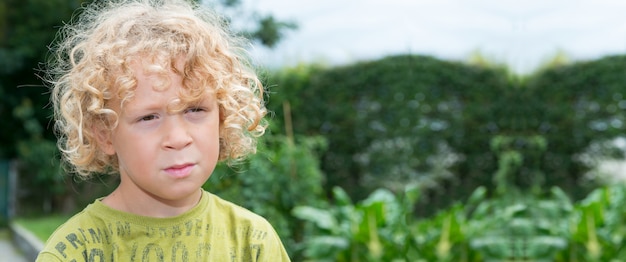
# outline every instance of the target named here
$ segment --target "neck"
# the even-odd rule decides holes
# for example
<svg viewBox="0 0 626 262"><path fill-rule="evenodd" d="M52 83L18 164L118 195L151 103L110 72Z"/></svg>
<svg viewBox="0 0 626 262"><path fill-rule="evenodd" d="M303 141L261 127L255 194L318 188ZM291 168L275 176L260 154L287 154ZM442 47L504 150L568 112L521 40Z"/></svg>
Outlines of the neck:
<svg viewBox="0 0 626 262"><path fill-rule="evenodd" d="M163 199L143 191L139 194L135 194L128 190L123 190L122 186L118 188L102 200L104 204L114 209L133 214L150 217L163 218L178 216L190 210L197 205L201 198L202 192L200 189L195 193L183 199L173 200Z"/></svg>

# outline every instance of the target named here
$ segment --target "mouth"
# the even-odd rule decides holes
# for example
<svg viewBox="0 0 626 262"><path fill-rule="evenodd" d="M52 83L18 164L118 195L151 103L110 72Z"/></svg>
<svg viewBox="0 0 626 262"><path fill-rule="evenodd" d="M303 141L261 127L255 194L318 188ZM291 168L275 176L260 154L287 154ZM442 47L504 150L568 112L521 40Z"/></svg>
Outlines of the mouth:
<svg viewBox="0 0 626 262"><path fill-rule="evenodd" d="M175 165L171 166L164 169L165 172L169 175L175 178L183 178L189 176L191 172L195 165L196 164L189 163L185 163L187 164Z"/></svg>

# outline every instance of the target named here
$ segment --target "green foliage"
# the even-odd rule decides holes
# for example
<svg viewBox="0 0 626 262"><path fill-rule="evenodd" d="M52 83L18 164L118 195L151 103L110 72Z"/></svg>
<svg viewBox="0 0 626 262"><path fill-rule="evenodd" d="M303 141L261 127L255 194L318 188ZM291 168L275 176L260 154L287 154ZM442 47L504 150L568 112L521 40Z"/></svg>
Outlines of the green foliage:
<svg viewBox="0 0 626 262"><path fill-rule="evenodd" d="M541 159L538 166L543 172L551 174L546 179L546 184L551 185L558 184L571 194L573 188L580 187L581 180L595 163L595 161L608 157L623 157L623 152L614 149L609 142L616 137L623 136L625 128L626 92L626 56L610 56L599 60L576 63L568 66L556 67L542 71L535 77L529 79L527 84L528 94L533 104L533 112L528 112L542 116L534 121L531 131L544 137L547 142L549 148ZM579 198L584 191L574 196Z"/></svg>
<svg viewBox="0 0 626 262"><path fill-rule="evenodd" d="M22 140L29 139L31 131L23 129L33 125L25 126L21 124L23 120L13 114L13 109L23 105L23 101L28 100L32 111L32 118L28 121L37 121L37 125L44 128L41 134L44 138L54 142L52 131L47 128L51 112L46 107L49 101L46 88L42 84L41 80L36 76L39 63L45 60L48 44L52 42L59 26L70 18L73 10L79 6L84 1L76 0L36 0L30 1L9 0L0 2L0 118L3 122L3 126L12 127L0 130L0 157L7 158L13 158L17 156L17 143Z"/></svg>
<svg viewBox="0 0 626 262"><path fill-rule="evenodd" d="M469 203L464 207L467 215L466 234L469 240L469 249L479 253L483 259L500 261L504 260L517 261L524 259L532 261L542 261L552 257L566 246L567 240L561 236L567 232L566 221L572 210L569 200L561 190L554 188L547 198L540 198L514 191L510 191L505 195L496 198L477 201L480 197L473 196Z"/></svg>
<svg viewBox="0 0 626 262"><path fill-rule="evenodd" d="M61 171L58 150L54 142L43 138L43 129L35 117L30 99L24 99L20 105L13 109L13 116L17 119L21 120L23 129L29 135L28 139L22 140L17 142L17 151L20 158L19 166L20 180L20 187L27 189L20 200L23 204L30 203L43 208L45 212L50 212L52 207L52 200L55 195L60 195L64 193L63 178Z"/></svg>
<svg viewBox="0 0 626 262"><path fill-rule="evenodd" d="M245 33L249 38L256 39L266 46L271 47L275 47L279 41L283 38L286 30L292 30L297 29L297 25L293 22L289 22L279 21L275 19L272 15L266 15L268 16L261 17L257 19L258 24L258 28L251 32Z"/></svg>
<svg viewBox="0 0 626 262"><path fill-rule="evenodd" d="M600 188L595 190L584 199L575 205L575 209L573 213L570 217L568 225L570 229L567 235L564 235L569 241L567 248L558 254L556 261L619 261L626 257L626 212L624 209L626 202L626 185L622 184L618 184L613 186Z"/></svg>
<svg viewBox="0 0 626 262"><path fill-rule="evenodd" d="M369 197L357 204L353 204L347 194L339 187L333 188L333 194L336 204L329 207L318 208L310 206L300 206L293 210L294 216L314 224L318 230L311 236L305 239L305 247L304 254L306 258L316 261L415 261L414 251L417 247L414 235L419 232L412 230L408 223L412 218L411 210L418 196L417 186L408 186L403 197L397 197L387 189L380 189L372 193Z"/></svg>
<svg viewBox="0 0 626 262"><path fill-rule="evenodd" d="M20 186L24 188L35 188L39 190L29 190L30 198L35 202L45 201L44 209L49 213L51 210L50 202L55 195L60 195L64 193L64 177L61 172L60 165L58 158L50 156L58 156L58 151L55 143L45 140L31 140L27 141L23 141L18 144L18 151L21 159L19 173L24 177L30 178L20 180Z"/></svg>
<svg viewBox="0 0 626 262"><path fill-rule="evenodd" d="M298 68L279 73L268 81L276 93L286 93L285 98L273 98L270 103L280 117L281 110L278 105L287 99L292 105L294 133L303 134L318 134L327 137L331 149L322 157L322 170L333 175L329 180L329 184L342 186L352 196L360 198L380 184L397 192L409 181L416 181L428 188L439 188L445 183L466 185L447 193L446 198L453 199L466 195L479 185L491 185L491 178L483 174L493 173L497 165L494 153L488 150L491 137L496 133L494 117L504 117L507 111L496 107L505 92L510 90L507 76L499 71L438 60L430 57L407 55L384 58L378 61L364 62L337 68ZM429 201L444 200L431 192L427 193Z"/></svg>
<svg viewBox="0 0 626 262"><path fill-rule="evenodd" d="M626 200L626 185L620 184L615 186L599 188L574 205L563 191L555 187L547 197L538 197L513 191L508 194L494 198L487 198L486 188L478 188L464 204L458 203L430 218L418 220L411 213L410 207L415 200L417 192L413 186L397 196L384 189L378 190L355 205L341 188L333 188L335 204L321 208L302 206L294 209L294 215L317 228L305 241L305 260L318 261L550 261L566 262L581 261L621 261L626 255L626 213L623 208Z"/></svg>
<svg viewBox="0 0 626 262"><path fill-rule="evenodd" d="M326 68L315 65L285 69L269 77L268 83L275 94L269 104L281 120L282 106L286 100L291 106L295 134L320 135L327 137L330 149L322 157L322 171L334 175L328 178L330 185L343 187L353 198L360 199L380 185L399 193L408 182L418 182L424 191L419 213L432 214L437 208L450 205L452 201L467 198L478 186L485 186L497 195L514 188L540 193L553 186L558 186L578 200L598 184L588 176L598 159L620 157L624 154L609 142L624 133L624 114L626 107L626 57L618 56L546 69L526 77L512 76L503 67L486 67L439 60L431 57L415 55L401 55L339 67Z"/></svg>

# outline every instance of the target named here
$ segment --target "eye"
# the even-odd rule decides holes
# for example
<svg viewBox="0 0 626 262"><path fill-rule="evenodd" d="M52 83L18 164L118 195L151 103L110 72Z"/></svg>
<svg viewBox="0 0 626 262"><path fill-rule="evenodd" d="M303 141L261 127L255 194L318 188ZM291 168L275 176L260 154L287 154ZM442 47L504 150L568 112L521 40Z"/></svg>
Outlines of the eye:
<svg viewBox="0 0 626 262"><path fill-rule="evenodd" d="M139 122L145 122L154 120L158 118L158 116L154 114L149 114L151 115L146 115L139 118L138 121Z"/></svg>
<svg viewBox="0 0 626 262"><path fill-rule="evenodd" d="M202 120L206 118L208 114L206 113L208 112L207 108L203 107L190 107L184 111L185 117L189 120L194 121L198 121Z"/></svg>
<svg viewBox="0 0 626 262"><path fill-rule="evenodd" d="M194 107L190 108L186 110L185 109L185 113L194 113L205 112L206 110L206 109L199 107Z"/></svg>

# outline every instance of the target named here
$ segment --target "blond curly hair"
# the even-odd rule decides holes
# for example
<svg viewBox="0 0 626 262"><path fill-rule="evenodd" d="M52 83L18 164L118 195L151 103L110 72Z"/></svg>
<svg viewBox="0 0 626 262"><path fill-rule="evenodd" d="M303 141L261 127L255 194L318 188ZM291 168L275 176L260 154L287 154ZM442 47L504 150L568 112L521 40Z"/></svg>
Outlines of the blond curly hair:
<svg viewBox="0 0 626 262"><path fill-rule="evenodd" d="M113 129L117 123L118 116L111 106L112 101L122 101L121 106L132 97L137 83L134 73L130 68L131 61L139 59L150 62L149 70L164 75L175 69L173 64L182 58L184 65L182 72L184 91L180 94L183 105L197 102L208 92L214 93L218 103L220 115L220 148L219 159L233 163L256 151L256 139L264 133L266 126L263 118L266 113L263 98L263 88L253 68L248 61L244 47L247 42L229 32L226 23L212 11L200 5L181 0L123 0L119 1L100 1L82 8L76 22L64 26L59 32L58 39L47 64L47 80L52 88L51 98L54 108L59 147L64 159L74 171L83 178L96 173L118 172L117 158L106 154L98 147L97 132L103 128Z"/></svg>

